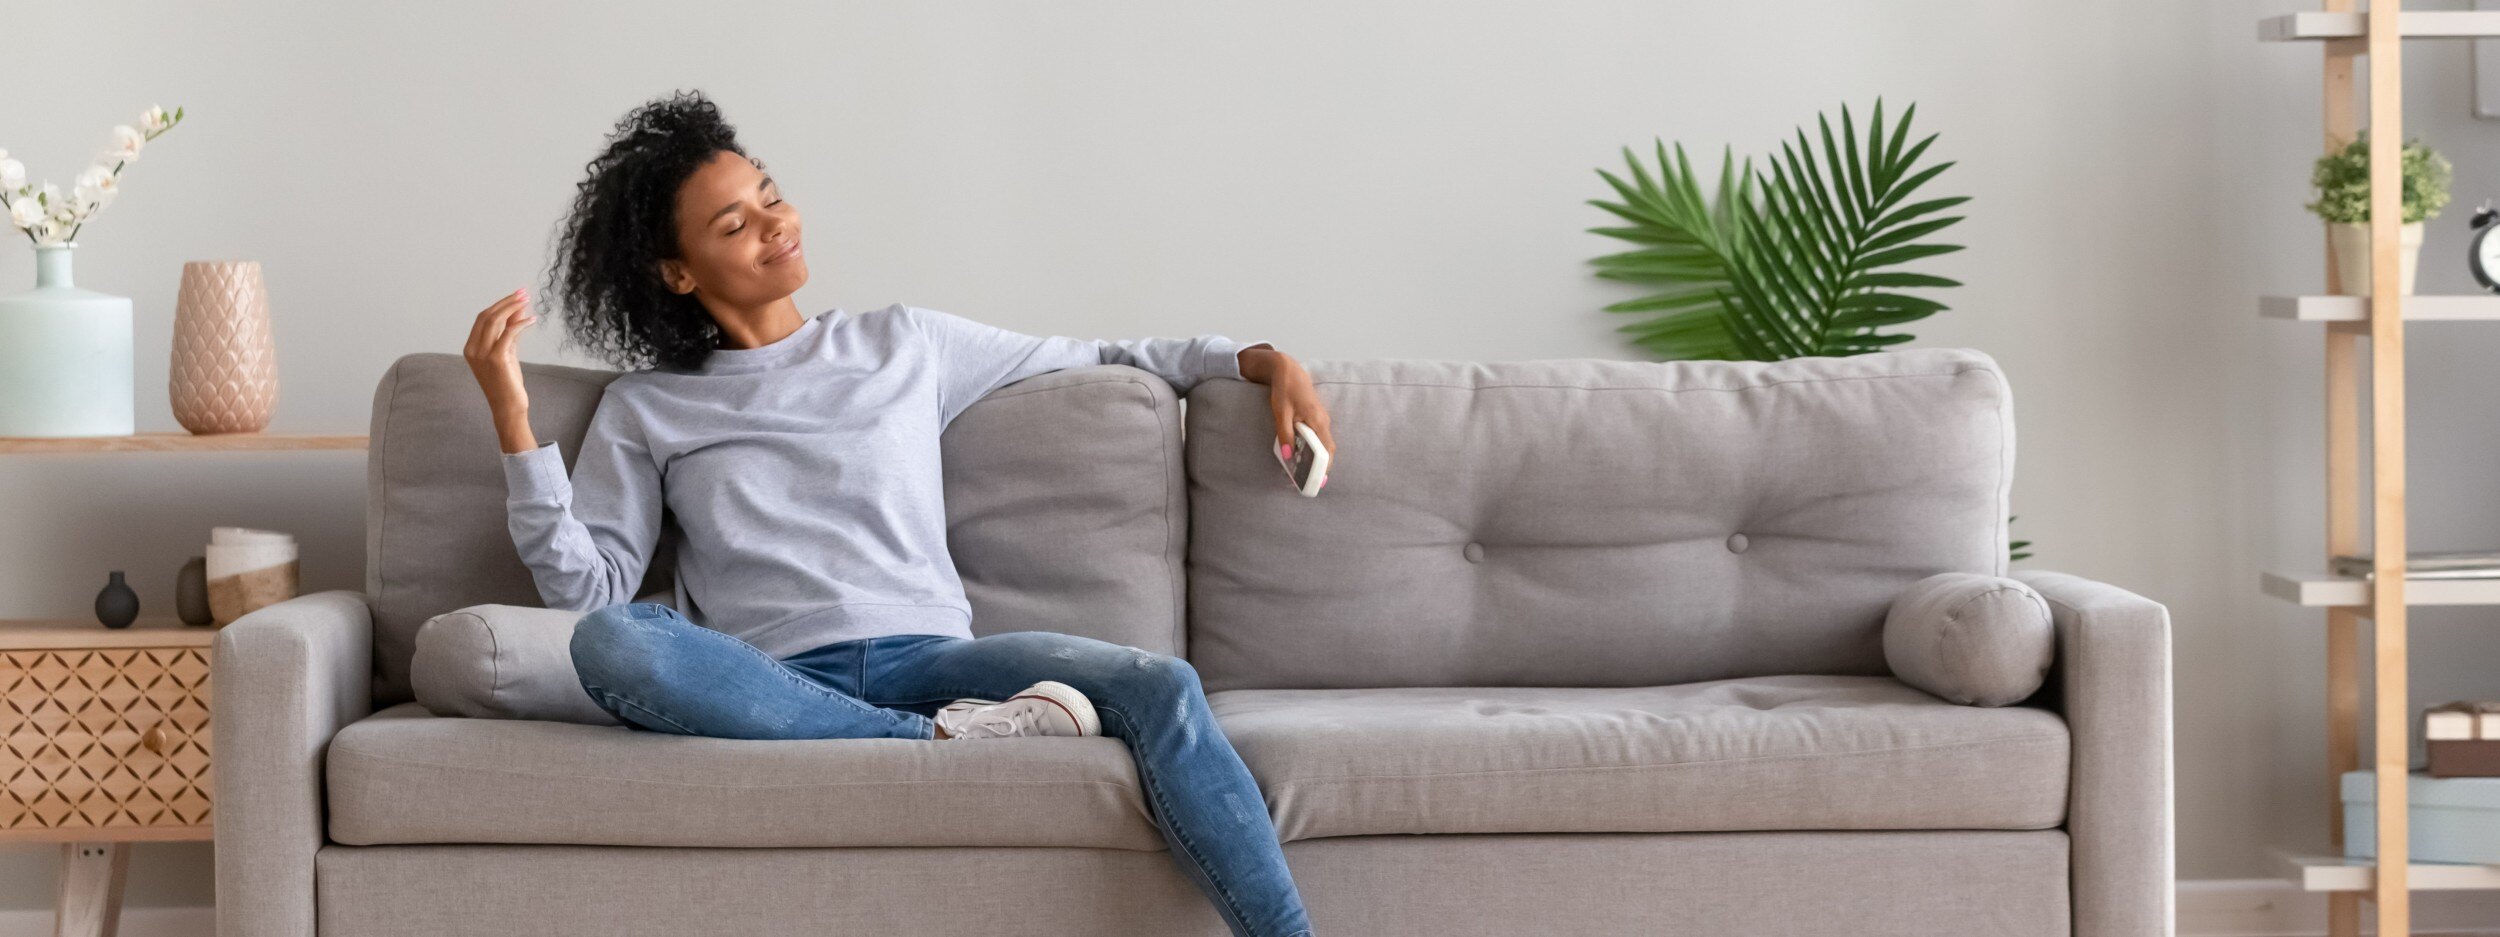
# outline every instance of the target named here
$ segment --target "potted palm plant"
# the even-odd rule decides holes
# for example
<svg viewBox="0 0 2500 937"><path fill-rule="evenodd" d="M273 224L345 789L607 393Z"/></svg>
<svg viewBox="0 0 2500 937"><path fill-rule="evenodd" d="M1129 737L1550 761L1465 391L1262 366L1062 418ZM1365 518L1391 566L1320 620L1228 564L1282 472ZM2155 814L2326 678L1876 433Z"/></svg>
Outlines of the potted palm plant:
<svg viewBox="0 0 2500 937"><path fill-rule="evenodd" d="M2343 295L2367 295L2370 291L2369 185L2367 131L2363 130L2346 145L2317 159L2312 172L2312 200L2305 207L2328 223L2330 251ZM2424 219L2435 217L2450 198L2451 165L2438 153L2417 139L2407 141L2401 149L2402 210L2399 243L2400 293L2413 293Z"/></svg>

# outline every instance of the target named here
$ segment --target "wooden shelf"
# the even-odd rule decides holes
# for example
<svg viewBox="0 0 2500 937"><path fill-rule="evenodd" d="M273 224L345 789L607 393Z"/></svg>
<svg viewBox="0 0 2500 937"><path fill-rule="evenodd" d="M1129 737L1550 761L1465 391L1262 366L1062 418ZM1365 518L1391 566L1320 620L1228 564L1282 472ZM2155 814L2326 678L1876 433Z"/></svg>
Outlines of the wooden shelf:
<svg viewBox="0 0 2500 937"><path fill-rule="evenodd" d="M122 436L78 437L0 437L0 453L184 452L246 452L332 450L362 450L368 447L368 435L358 434L246 433L199 435L184 432L151 432Z"/></svg>
<svg viewBox="0 0 2500 937"><path fill-rule="evenodd" d="M2322 607L2363 607L2370 605L2370 582L2359 578L2337 576L2318 571L2290 574L2269 571L2261 574L2261 587L2265 593L2303 606ZM2405 589L2405 604L2409 606L2483 605L2500 604L2500 578L2478 579L2444 579L2408 578Z"/></svg>
<svg viewBox="0 0 2500 937"><path fill-rule="evenodd" d="M2267 17L2259 22L2259 37L2266 41L2291 41L2355 39L2366 37L2366 13L2304 12ZM2500 37L2500 12L2467 11L2399 12L2399 32L2405 38L2459 38Z"/></svg>
<svg viewBox="0 0 2500 937"><path fill-rule="evenodd" d="M170 616L142 616L125 628L108 628L92 617L53 619L0 619L0 650L91 648L210 646L220 628L212 625L192 626Z"/></svg>
<svg viewBox="0 0 2500 937"><path fill-rule="evenodd" d="M2374 887L2376 863L2372 860L2347 858L2340 856L2283 856L2292 869L2294 881L2305 891L2324 892L2346 891L2367 892ZM2500 889L2500 866L2490 865L2416 862L2408 865L2407 878L2411 891L2441 890Z"/></svg>
<svg viewBox="0 0 2500 937"><path fill-rule="evenodd" d="M2363 296L2321 295L2317 296L2267 296L2260 300L2260 315L2266 318L2306 321L2349 322L2366 322L2368 298ZM2408 295L2401 301L2405 321L2500 321L2500 294L2468 294L2464 295Z"/></svg>

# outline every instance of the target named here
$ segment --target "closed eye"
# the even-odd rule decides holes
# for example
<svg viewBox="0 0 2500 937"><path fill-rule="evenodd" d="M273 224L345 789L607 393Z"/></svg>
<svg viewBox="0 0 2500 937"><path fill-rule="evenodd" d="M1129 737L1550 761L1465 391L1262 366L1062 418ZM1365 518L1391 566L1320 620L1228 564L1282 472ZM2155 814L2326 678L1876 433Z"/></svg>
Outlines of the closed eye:
<svg viewBox="0 0 2500 937"><path fill-rule="evenodd" d="M723 236L733 235L744 229L745 225L742 222L734 227L725 231ZM781 204L782 199L776 198L766 204L766 207Z"/></svg>

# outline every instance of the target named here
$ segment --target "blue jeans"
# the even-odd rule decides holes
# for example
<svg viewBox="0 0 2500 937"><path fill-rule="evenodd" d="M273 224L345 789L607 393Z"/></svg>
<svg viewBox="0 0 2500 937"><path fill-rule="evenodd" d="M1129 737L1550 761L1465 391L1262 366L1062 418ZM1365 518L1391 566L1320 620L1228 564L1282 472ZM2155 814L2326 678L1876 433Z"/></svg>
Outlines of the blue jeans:
<svg viewBox="0 0 2500 937"><path fill-rule="evenodd" d="M731 635L696 624L660 603L620 603L591 611L575 625L569 649L584 688L597 703L632 727L688 735L749 739L933 738L935 711L960 697L1003 700L1041 680L1057 680L1087 694L1100 716L1103 735L1126 741L1157 825L1180 866L1210 898L1237 937L1309 937L1310 925L1256 781L1214 721L1194 668L1183 659L1098 640L1051 632L1013 632L972 638L917 633L831 643L778 659Z"/></svg>

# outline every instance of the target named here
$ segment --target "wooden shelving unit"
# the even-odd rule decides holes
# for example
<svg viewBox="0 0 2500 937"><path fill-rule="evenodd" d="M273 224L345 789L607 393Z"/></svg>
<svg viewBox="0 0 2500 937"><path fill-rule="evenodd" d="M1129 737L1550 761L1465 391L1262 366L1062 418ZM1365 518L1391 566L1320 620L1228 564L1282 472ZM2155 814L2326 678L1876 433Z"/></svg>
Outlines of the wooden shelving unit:
<svg viewBox="0 0 2500 937"><path fill-rule="evenodd" d="M2356 10L2357 0L2324 0L2324 10L2262 19L2258 35L2268 41L2319 41L2323 54L2322 109L2325 150L2333 153L2354 138L2366 113L2370 130L2370 293L2347 297L2329 256L2325 296L2264 297L2258 311L2269 318L2325 323L2326 535L2323 569L2337 556L2369 553L2375 565L2370 578L2267 572L2259 584L2269 594L2327 611L2327 821L2337 853L2344 848L2339 776L2364 767L2358 742L2362 706L2359 643L2365 618L2374 652L2369 709L2374 738L2370 761L2377 804L2376 854L2389 863L2330 857L2292 859L2291 876L2302 888L2328 893L2332 937L2357 936L2364 898L2374 905L2377 934L2404 937L2412 932L2410 893L2416 889L2500 888L2500 866L2410 863L2408 788L2411 717L2408 700L2407 607L2418 604L2500 604L2500 582L2406 578L2405 326L2408 321L2500 321L2500 296L2405 296L2399 293L2400 147L2403 140L2402 51L2405 39L2500 37L2500 12L2401 12L2401 0L2374 0L2367 11ZM2359 426L2365 399L2371 418L2366 450ZM2365 496L2373 507L2366 543L2361 520ZM2368 69L2365 101L2354 71L2364 60ZM2359 484L2363 458L2371 467L2371 487Z"/></svg>
<svg viewBox="0 0 2500 937"><path fill-rule="evenodd" d="M362 450L368 448L368 436L360 434L244 433L205 435L168 432L149 432L123 436L79 437L0 437L0 454L16 453L175 452L242 452L320 450Z"/></svg>

